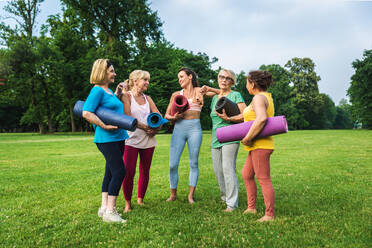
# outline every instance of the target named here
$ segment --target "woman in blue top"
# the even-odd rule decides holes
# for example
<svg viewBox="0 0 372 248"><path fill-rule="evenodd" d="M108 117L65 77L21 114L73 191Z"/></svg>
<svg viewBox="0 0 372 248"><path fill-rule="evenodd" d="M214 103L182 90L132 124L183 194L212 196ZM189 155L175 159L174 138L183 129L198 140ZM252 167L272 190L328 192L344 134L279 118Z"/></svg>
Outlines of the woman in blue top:
<svg viewBox="0 0 372 248"><path fill-rule="evenodd" d="M102 188L102 204L98 211L98 216L103 218L104 222L118 222L125 223L116 210L116 200L123 180L125 176L126 172L123 160L124 147L124 143L128 136L126 131L115 126L104 124L95 114L96 108L101 107L109 109L119 114L124 114L123 106L122 102L118 99L108 86L109 84L114 82L116 74L112 65L108 59L99 59L94 62L91 73L90 79L90 83L95 85L91 90L89 95L85 102L83 109L83 117L91 123L92 123L95 129L94 141L105 158L106 162L105 174L103 179Z"/></svg>

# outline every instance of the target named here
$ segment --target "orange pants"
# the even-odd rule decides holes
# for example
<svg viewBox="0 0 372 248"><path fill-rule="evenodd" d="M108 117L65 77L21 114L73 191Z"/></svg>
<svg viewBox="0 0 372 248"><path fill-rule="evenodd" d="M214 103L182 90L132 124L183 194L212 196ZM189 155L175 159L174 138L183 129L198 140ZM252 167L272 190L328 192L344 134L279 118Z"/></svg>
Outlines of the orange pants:
<svg viewBox="0 0 372 248"><path fill-rule="evenodd" d="M275 195L270 176L270 156L274 150L268 149L258 149L250 151L245 163L242 172L242 178L243 178L247 194L248 208L252 209L256 209L257 188L256 183L254 177L255 175L262 189L266 209L265 212L265 216L274 216L274 211Z"/></svg>

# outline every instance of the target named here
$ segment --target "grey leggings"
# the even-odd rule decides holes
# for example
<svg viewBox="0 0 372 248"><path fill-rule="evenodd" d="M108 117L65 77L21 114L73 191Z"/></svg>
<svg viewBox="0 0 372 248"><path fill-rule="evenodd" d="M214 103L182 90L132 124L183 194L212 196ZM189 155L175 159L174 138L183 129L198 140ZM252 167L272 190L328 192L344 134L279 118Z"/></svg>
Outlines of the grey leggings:
<svg viewBox="0 0 372 248"><path fill-rule="evenodd" d="M221 199L226 202L228 208L233 209L238 207L238 190L239 186L237 177L236 172L236 160L238 152L239 147L240 143L233 143L224 145L218 148L212 148L211 152L214 172L218 182L220 189Z"/></svg>

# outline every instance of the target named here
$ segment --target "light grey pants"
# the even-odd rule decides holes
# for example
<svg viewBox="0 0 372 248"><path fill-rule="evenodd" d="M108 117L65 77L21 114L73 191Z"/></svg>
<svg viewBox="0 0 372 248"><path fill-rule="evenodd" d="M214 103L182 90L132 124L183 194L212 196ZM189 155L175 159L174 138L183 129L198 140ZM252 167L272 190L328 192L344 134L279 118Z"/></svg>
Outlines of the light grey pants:
<svg viewBox="0 0 372 248"><path fill-rule="evenodd" d="M232 209L232 210L238 207L238 190L239 186L237 177L236 172L236 160L238 152L239 147L240 143L235 143L231 144L228 144L218 148L212 148L211 152L214 172L218 182L220 189L221 199L226 202L228 208Z"/></svg>

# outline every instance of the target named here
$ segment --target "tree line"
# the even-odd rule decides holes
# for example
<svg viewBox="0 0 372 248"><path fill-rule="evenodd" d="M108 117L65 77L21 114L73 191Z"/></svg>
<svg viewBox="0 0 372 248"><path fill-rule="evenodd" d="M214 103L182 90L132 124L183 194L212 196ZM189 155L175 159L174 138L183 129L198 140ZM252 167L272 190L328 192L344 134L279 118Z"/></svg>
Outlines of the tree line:
<svg viewBox="0 0 372 248"><path fill-rule="evenodd" d="M86 131L91 129L89 124L73 115L72 110L76 101L87 97L92 86L89 82L90 71L93 62L98 58L110 58L117 72L116 82L124 81L132 70L139 69L150 71L151 79L147 94L151 95L161 112L165 113L171 94L179 88L177 77L177 70L185 65L197 72L200 84L218 88L217 76L219 69L212 69L213 64L217 62L218 58L211 58L205 53L195 53L176 47L163 36L162 23L156 12L152 11L147 0L121 0L115 1L85 0L62 0L62 14L51 15L42 26L40 35L35 35L35 18L40 12L39 8L43 0L18 0L8 2L4 9L16 18L18 24L13 28L1 23L0 38L3 46L0 50L0 77L7 80L0 88L0 132L23 131L37 131L41 133L60 131ZM292 58L283 67L279 65L263 65L259 68L272 72L275 83L270 89L274 98L277 115L285 115L290 129L311 129L352 128L354 123L359 122L371 127L371 118L362 117L366 109L358 102L360 92L365 93L357 86L363 79L371 83L370 69L357 69L362 66L365 60L372 58L371 51L366 51L364 60L352 63L356 70L349 93L352 106L343 99L337 107L328 95L319 92L318 85L320 78L315 71L315 63L309 58ZM252 99L245 88L247 72L241 71L237 76L237 83L233 88L242 94L247 104ZM200 120L204 129L211 129L209 114L210 100L206 99Z"/></svg>

